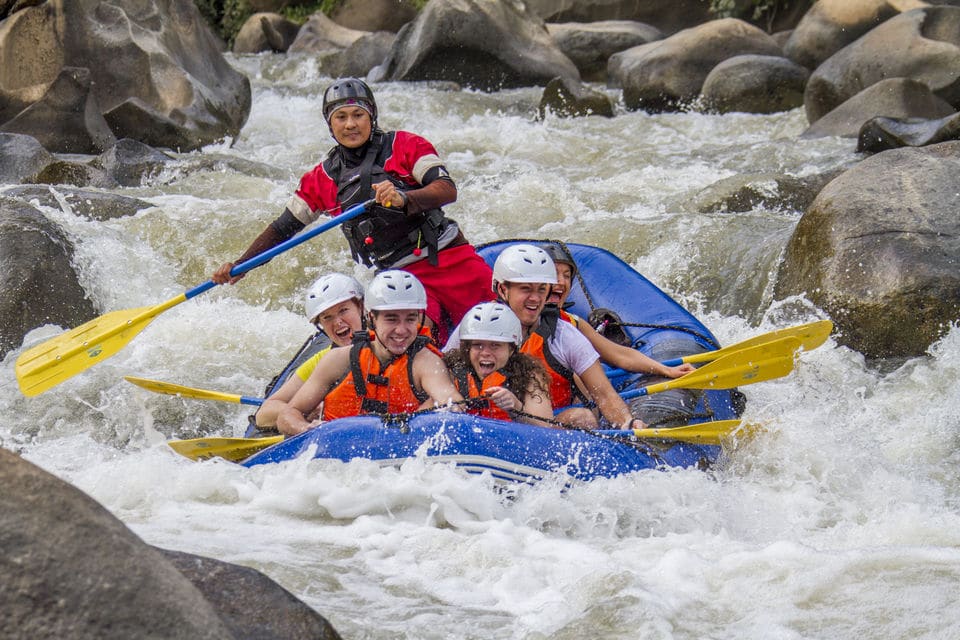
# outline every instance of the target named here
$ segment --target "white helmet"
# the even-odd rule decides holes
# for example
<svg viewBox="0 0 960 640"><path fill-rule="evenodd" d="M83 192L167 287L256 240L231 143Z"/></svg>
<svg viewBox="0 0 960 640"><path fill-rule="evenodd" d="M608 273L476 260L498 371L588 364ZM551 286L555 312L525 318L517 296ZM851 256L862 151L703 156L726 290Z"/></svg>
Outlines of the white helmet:
<svg viewBox="0 0 960 640"><path fill-rule="evenodd" d="M555 265L550 256L541 248L528 244L515 244L504 249L496 259L493 270L493 280L492 287L495 293L498 282L524 283L536 283L557 284L557 279Z"/></svg>
<svg viewBox="0 0 960 640"><path fill-rule="evenodd" d="M368 310L401 310L410 309L425 310L427 306L427 298L425 289L418 279L410 273L400 270L388 270L377 274L367 289L366 296L366 306Z"/></svg>
<svg viewBox="0 0 960 640"><path fill-rule="evenodd" d="M512 310L505 304L493 302L487 302L475 306L466 313L462 321L460 332L460 340L483 340L501 342L512 342L519 347L522 341L522 329L520 320Z"/></svg>
<svg viewBox="0 0 960 640"><path fill-rule="evenodd" d="M306 315L312 323L320 313L342 302L352 299L356 299L362 301L364 297L363 288L355 278L339 273L331 273L323 276L316 281L307 292L304 303Z"/></svg>

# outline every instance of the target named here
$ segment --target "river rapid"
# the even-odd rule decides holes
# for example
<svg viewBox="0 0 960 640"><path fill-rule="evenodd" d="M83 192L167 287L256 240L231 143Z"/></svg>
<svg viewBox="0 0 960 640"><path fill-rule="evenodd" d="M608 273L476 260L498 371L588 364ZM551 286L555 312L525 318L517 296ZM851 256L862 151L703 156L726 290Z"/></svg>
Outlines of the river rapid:
<svg viewBox="0 0 960 640"><path fill-rule="evenodd" d="M247 469L224 462L193 463L171 452L166 439L243 434L248 407L151 394L122 380L131 375L255 397L312 330L302 316L301 296L317 275L343 270L368 283L372 273L353 264L340 230L332 230L254 270L236 286L216 288L161 315L120 353L33 399L20 395L13 372L17 351L3 359L0 386L1 444L89 493L149 543L258 568L327 617L344 638L665 639L938 639L956 636L960 625L960 331L955 326L921 358L876 364L831 340L803 355L790 377L741 388L748 398L747 419L767 423L767 432L740 447L712 471L646 472L562 489L549 481L503 494L487 476L465 477L450 468L415 460L396 470L357 460L348 464L302 460ZM599 245L618 254L695 313L724 344L826 316L803 298L774 302L771 293L781 253L802 212L759 209L746 213L694 213L689 204L702 189L731 175L767 171L806 177L856 163L852 139L800 140L807 123L801 110L769 116L619 113L617 117L533 120L541 90L521 89L490 94L398 83L375 86L383 128L413 130L434 142L459 187L459 201L446 209L475 244L507 237L547 237ZM45 210L73 237L82 283L103 312L158 304L206 280L218 264L236 257L281 209L302 174L333 144L319 110L325 79L311 60L264 55L231 59L254 83L253 111L238 140L184 155L146 186L119 191L155 205L131 217L99 223L73 214L69 207ZM62 329L44 326L26 336L24 348L47 339Z"/></svg>

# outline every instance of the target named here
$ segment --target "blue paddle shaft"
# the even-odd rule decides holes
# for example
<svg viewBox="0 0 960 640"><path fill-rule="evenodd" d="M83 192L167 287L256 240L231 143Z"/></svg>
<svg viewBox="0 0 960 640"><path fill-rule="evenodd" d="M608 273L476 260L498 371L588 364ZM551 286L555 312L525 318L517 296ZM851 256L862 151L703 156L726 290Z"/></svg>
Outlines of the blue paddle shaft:
<svg viewBox="0 0 960 640"><path fill-rule="evenodd" d="M248 405L259 406L264 402L263 398L252 397L246 396L240 396L240 403Z"/></svg>
<svg viewBox="0 0 960 640"><path fill-rule="evenodd" d="M245 273L269 261L278 255L310 239L363 213L369 206L373 204L375 200L369 200L352 207L329 221L306 232L297 235L233 267L230 272L230 276L234 277ZM210 280L185 292L185 299L190 299L216 286L215 282Z"/></svg>

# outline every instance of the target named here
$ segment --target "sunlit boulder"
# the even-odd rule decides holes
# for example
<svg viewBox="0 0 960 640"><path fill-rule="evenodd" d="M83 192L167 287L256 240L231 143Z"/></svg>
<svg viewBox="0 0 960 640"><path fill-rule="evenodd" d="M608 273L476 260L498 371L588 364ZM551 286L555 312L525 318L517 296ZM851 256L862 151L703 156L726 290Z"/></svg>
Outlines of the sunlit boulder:
<svg viewBox="0 0 960 640"><path fill-rule="evenodd" d="M778 299L801 294L827 312L836 325L839 342L871 357L907 357L920 355L960 317L960 192L960 142L950 142L932 146L885 151L862 161L826 185L799 222L787 246L774 291Z"/></svg>
<svg viewBox="0 0 960 640"><path fill-rule="evenodd" d="M239 134L252 106L249 79L229 65L219 50L221 45L190 0L144 0L137 2L102 2L98 0L48 0L42 3L24 3L0 24L0 122L0 128L18 132L17 123L26 120L23 131L34 135L45 127L57 135L45 144L58 151L86 153L100 151L115 138L132 138L155 147L190 150ZM73 92L47 94L67 67L85 69L89 79L88 95L84 94L85 81L77 75ZM85 127L78 136L63 129L63 109L50 108L61 104L65 96L71 98L71 109L83 108L82 123L77 112L70 128ZM112 136L108 142L99 139L101 116ZM28 111L39 102L44 107L38 114Z"/></svg>

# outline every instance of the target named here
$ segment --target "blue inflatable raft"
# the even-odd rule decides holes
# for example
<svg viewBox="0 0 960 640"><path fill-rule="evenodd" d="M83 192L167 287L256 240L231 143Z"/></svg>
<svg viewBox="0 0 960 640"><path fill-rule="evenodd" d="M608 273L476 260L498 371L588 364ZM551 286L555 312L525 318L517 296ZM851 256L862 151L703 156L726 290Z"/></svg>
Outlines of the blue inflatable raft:
<svg viewBox="0 0 960 640"><path fill-rule="evenodd" d="M558 473L584 481L642 470L672 467L707 467L718 459L721 447L659 440L654 443L575 430L558 430L441 411L391 421L371 415L340 419L271 446L241 462L246 466L280 462L306 454L319 459L351 460L359 457L392 466L417 456L453 464L469 473L488 473L503 481L528 482ZM701 322L631 267L605 249L570 243L564 245L579 266L566 309L580 317L607 321L607 335L617 337L660 362L718 348L715 338ZM633 400L630 409L651 426L665 427L736 418L743 412L743 396L736 389L699 391L674 389ZM657 378L611 372L611 380L620 391L661 381ZM515 241L503 241L477 248L491 266L502 249Z"/></svg>

